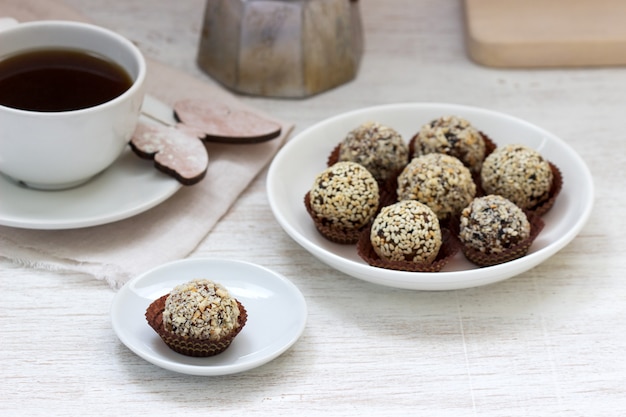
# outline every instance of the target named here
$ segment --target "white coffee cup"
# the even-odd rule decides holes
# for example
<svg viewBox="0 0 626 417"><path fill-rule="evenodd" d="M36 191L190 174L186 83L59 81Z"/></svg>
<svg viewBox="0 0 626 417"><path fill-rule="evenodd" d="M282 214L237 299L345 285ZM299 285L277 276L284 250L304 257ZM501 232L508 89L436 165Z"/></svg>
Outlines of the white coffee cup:
<svg viewBox="0 0 626 417"><path fill-rule="evenodd" d="M146 63L141 53L134 44L122 36L104 28L84 23L65 21L42 21L8 24L3 20L4 27L0 27L0 58L35 49L74 49L87 51L107 58L118 64L126 71L133 81L131 87L120 95L102 104L76 110L47 112L26 110L0 105L0 172L9 177L32 188L45 189L64 189L84 183L113 164L125 149L138 121L144 96L144 83L146 75Z"/></svg>

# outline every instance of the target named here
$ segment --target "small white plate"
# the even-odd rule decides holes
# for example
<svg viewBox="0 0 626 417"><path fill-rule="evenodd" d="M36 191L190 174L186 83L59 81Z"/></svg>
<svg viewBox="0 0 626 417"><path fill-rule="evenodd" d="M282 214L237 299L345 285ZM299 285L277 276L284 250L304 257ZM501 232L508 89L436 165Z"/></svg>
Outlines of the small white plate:
<svg viewBox="0 0 626 417"><path fill-rule="evenodd" d="M166 200L183 186L176 180L158 171L151 161L141 159L128 147L113 165L81 186L65 190L46 191L27 188L0 174L0 225L29 229L39 229L44 230L80 228L100 225L128 218L148 210ZM150 96L145 96L144 109L148 107L151 113L158 113L159 118L164 119L164 114L172 118L172 109Z"/></svg>
<svg viewBox="0 0 626 417"><path fill-rule="evenodd" d="M132 351L147 361L163 368L185 374L211 376L231 374L246 371L264 364L279 356L295 343L305 329L307 309L304 297L295 285L282 276L263 267L246 262L205 258L191 258L162 265L134 278L122 287L113 300L111 311L112 326L121 341ZM206 278L222 284L229 290L230 294L242 303L247 310L248 318L246 325L224 352L209 358L195 358L176 353L167 347L147 322L144 315L147 308L154 300L167 293L175 286L196 278Z"/></svg>
<svg viewBox="0 0 626 417"><path fill-rule="evenodd" d="M321 122L303 131L287 143L275 157L269 169L267 180L267 190L269 202L276 219L289 236L318 259L336 269L359 279L387 286L418 290L447 290L473 287L497 282L527 271L547 259L565 246L580 232L592 211L594 195L591 175L583 160L560 138L532 124L511 116L480 108L442 103L403 103L366 108L339 115ZM379 122L394 128L408 141L424 124L444 115L457 115L465 118L487 135L499 146L510 143L522 143L535 149L562 170L564 184L562 190L550 212L544 218L545 226L526 256L506 263L489 267L479 268L468 262L459 252L441 272L427 273L387 270L370 266L359 257L354 245L340 245L328 241L318 233L305 209L303 201L305 193L310 189L316 175L326 168L326 161L332 150L350 130L367 121Z"/></svg>

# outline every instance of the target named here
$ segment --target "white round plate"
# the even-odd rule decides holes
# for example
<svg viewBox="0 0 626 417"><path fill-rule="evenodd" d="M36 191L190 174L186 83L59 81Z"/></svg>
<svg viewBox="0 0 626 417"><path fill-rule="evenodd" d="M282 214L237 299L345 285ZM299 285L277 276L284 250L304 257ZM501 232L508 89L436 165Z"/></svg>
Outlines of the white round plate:
<svg viewBox="0 0 626 417"><path fill-rule="evenodd" d="M46 191L32 189L21 186L0 174L0 225L20 228L45 230L82 228L109 223L127 218L145 211L163 202L181 188L181 183L157 171L150 161L140 160L129 148L111 167L86 183L78 187L66 190Z"/></svg>
<svg viewBox="0 0 626 417"><path fill-rule="evenodd" d="M172 371L194 375L212 376L231 374L246 371L264 364L279 356L295 343L305 329L307 309L304 297L295 285L282 276L263 267L246 262L205 258L191 258L162 265L134 278L122 287L113 300L111 311L112 326L121 341L132 351L150 363ZM144 315L147 308L155 299L170 292L173 287L196 278L206 278L222 284L229 290L230 294L242 303L247 310L248 318L246 325L224 352L209 358L195 358L176 353L167 347L147 322Z"/></svg>
<svg viewBox="0 0 626 417"><path fill-rule="evenodd" d="M267 192L270 205L276 219L289 236L322 262L346 274L370 282L393 287L418 290L446 290L466 288L489 284L509 278L526 271L544 261L568 244L580 231L588 219L592 210L594 197L593 184L590 172L582 159L560 138L528 122L511 116L480 108L442 103L406 103L371 107L342 114L323 121L303 131L287 143L275 157L269 169L267 181ZM459 252L441 272L427 273L388 270L370 266L359 257L354 245L339 245L326 240L317 232L303 204L304 195L312 186L315 176L326 168L326 161L332 150L350 130L367 121L374 121L393 127L408 141L424 124L444 115L456 115L468 119L473 125L486 134L499 146L510 143L522 143L535 149L562 170L564 185L552 209L544 216L545 226L525 257L499 265L478 268L465 259Z"/></svg>
<svg viewBox="0 0 626 417"><path fill-rule="evenodd" d="M156 170L151 160L142 160L128 147L113 165L86 183L74 188L65 190L45 191L27 188L0 174L0 225L29 229L51 230L80 228L100 225L128 218L148 210L166 200L183 186L176 180ZM162 113L172 114L171 109L150 96L146 96L144 103L144 111L147 106L153 112L155 108Z"/></svg>

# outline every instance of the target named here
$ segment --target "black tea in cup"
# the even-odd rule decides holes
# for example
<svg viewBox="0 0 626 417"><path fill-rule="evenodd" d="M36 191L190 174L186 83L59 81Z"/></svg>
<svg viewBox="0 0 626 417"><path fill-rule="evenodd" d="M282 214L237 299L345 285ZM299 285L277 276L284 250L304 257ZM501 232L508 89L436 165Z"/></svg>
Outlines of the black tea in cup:
<svg viewBox="0 0 626 417"><path fill-rule="evenodd" d="M28 111L51 112L69 111L91 107L112 100L130 88L133 82L129 74L119 65L102 56L75 49L50 49L32 50L9 56L0 60L0 105Z"/></svg>

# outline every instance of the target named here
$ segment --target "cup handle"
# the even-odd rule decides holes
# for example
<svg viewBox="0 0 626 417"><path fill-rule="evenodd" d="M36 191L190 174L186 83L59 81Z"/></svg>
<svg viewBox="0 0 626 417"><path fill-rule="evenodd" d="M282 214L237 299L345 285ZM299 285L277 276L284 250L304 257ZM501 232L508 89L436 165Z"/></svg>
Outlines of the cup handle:
<svg viewBox="0 0 626 417"><path fill-rule="evenodd" d="M18 24L20 23L15 19L10 17L0 17L0 31L10 28Z"/></svg>

